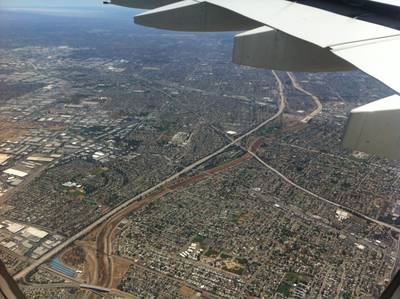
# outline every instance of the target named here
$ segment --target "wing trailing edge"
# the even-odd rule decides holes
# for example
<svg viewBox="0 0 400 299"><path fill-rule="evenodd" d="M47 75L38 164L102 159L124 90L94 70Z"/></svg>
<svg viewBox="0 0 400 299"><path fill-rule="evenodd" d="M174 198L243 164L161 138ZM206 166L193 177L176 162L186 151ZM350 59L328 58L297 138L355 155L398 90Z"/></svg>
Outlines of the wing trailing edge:
<svg viewBox="0 0 400 299"><path fill-rule="evenodd" d="M138 15L134 17L135 23L141 25L155 28L179 31L209 32L230 31L237 31L246 30L260 26L261 24L254 20L237 13L209 3L205 1L186 0L151 10Z"/></svg>
<svg viewBox="0 0 400 299"><path fill-rule="evenodd" d="M132 8L143 9L153 9L158 7L163 6L177 2L181 1L179 0L110 0L103 3L107 4L110 4Z"/></svg>

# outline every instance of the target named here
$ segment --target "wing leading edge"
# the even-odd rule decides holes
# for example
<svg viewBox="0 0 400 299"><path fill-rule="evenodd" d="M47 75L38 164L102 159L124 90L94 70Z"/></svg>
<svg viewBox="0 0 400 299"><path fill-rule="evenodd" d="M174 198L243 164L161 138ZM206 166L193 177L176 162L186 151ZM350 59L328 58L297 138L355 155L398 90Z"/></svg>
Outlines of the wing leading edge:
<svg viewBox="0 0 400 299"><path fill-rule="evenodd" d="M400 94L400 76L396 75L400 67L398 56L400 52L400 31L393 26L389 27L371 21L371 15L367 19L361 15L352 17L334 13L324 9L286 0L188 0L184 1L163 0L150 0L153 7L157 2L164 5L166 1L170 4L142 13L135 17L135 23L158 28L183 31L247 31L236 36L233 61L239 64L279 70L296 71L343 71L357 68L377 79L392 89L396 94ZM400 151L397 143L400 143L400 126L394 115L400 120L400 97L396 95L382 100L394 109L380 109L381 102L369 104L368 109L358 108L352 111L344 140L344 145L353 149L380 155L390 158L400 159ZM143 2L148 0L112 0L112 2L123 1L133 3L138 1ZM388 137L384 145L378 135ZM366 130L374 133L365 135ZM373 123L374 130L371 129L371 119Z"/></svg>

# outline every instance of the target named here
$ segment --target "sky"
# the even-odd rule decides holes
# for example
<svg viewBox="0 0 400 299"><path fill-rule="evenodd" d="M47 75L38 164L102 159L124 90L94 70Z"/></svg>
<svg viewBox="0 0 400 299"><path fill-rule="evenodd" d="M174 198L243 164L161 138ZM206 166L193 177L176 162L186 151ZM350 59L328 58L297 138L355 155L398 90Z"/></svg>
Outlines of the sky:
<svg viewBox="0 0 400 299"><path fill-rule="evenodd" d="M72 17L108 17L113 12L128 12L133 15L133 9L124 9L114 5L104 6L103 0L0 0L0 12L15 12L46 15Z"/></svg>
<svg viewBox="0 0 400 299"><path fill-rule="evenodd" d="M103 7L102 0L0 0L0 7L3 8L60 8L89 7L94 7L92 8Z"/></svg>

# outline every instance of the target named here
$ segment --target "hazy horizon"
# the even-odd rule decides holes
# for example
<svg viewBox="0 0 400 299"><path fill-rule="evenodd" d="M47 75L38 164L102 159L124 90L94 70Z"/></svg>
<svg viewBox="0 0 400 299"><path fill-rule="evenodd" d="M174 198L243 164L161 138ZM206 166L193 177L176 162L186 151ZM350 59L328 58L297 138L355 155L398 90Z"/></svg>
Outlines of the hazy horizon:
<svg viewBox="0 0 400 299"><path fill-rule="evenodd" d="M22 13L26 13L38 15L43 15L65 17L95 17L99 18L110 17L116 13L121 14L135 15L135 9L127 9L123 7L112 5L105 6L102 0L80 0L82 1L74 0L69 1L63 0L44 0L39 2L26 0L0 0L0 12L9 13L9 12Z"/></svg>
<svg viewBox="0 0 400 299"><path fill-rule="evenodd" d="M40 1L24 0L2 0L0 3L0 8L60 8L89 7L94 8L103 6L103 1L99 0L68 0L70 1L64 0L44 0Z"/></svg>

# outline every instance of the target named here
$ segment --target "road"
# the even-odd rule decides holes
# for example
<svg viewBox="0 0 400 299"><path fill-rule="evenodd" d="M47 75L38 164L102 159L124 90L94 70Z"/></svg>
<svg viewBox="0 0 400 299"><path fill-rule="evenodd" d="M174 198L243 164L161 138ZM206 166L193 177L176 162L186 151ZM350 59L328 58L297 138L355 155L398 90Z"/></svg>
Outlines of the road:
<svg viewBox="0 0 400 299"><path fill-rule="evenodd" d="M94 249L96 252L96 264L94 269L91 270L96 274L88 281L93 285L99 285L111 288L114 275L113 274L114 269L112 251L112 236L115 229L122 219L126 218L132 212L154 201L163 197L169 193L184 189L191 185L195 184L213 175L223 172L244 162L251 160L253 156L247 154L233 160L227 162L222 165L216 166L210 169L204 170L195 175L179 179L170 184L166 185L163 189L144 198L135 202L131 205L110 218L106 222L102 224L98 230ZM254 149L262 143L255 143Z"/></svg>
<svg viewBox="0 0 400 299"><path fill-rule="evenodd" d="M297 184L291 180L279 171L268 164L263 160L253 151L249 148L245 148L240 146L251 155L260 163L264 166L269 170L274 173L280 177L285 181L294 187L324 202L342 209L370 222L374 223L392 230L400 233L400 228L391 225L373 218L367 216L351 208L342 205L327 199ZM311 113L305 117L310 120L317 114L321 112L322 106L317 97L306 91L300 87L292 73L288 72L287 75L291 78L294 87L300 90L310 96L313 97L317 105L317 109L311 112ZM280 108L278 112L282 113L285 108L286 98L285 98L283 85L281 81L274 71L273 73L278 83L278 88L280 96ZM304 122L304 119L301 121Z"/></svg>
<svg viewBox="0 0 400 299"><path fill-rule="evenodd" d="M73 236L67 239L59 245L51 250L27 267L14 275L14 279L18 280L22 278L37 267L44 263L49 259L59 253L68 246L88 233L98 226L102 224L110 218L126 208L143 197L150 194L200 165L215 157L231 147L238 144L243 140L276 119L281 116L286 106L286 97L285 97L283 84L275 72L273 72L278 84L278 88L280 97L279 102L279 109L274 115L224 146L207 156L200 159L186 167L182 170L136 196L122 203ZM358 212L322 197L296 184L280 172L269 165L254 153L251 149L247 149L248 153L254 157L259 162L271 171L282 178L285 181L294 187L320 200L354 214L364 219L388 228L400 233L400 229L385 223L361 214ZM315 115L318 108L310 114Z"/></svg>
<svg viewBox="0 0 400 299"><path fill-rule="evenodd" d="M400 232L400 228L395 227L389 224L385 223L373 218L367 216L356 211L351 208L342 205L327 199L312 192L312 191L308 190L292 181L287 177L283 174L274 168L269 165L253 152L249 150L248 152L259 162L271 171L280 177L285 181L294 187L324 202L342 209L355 215L363 219L385 227L397 232Z"/></svg>
<svg viewBox="0 0 400 299"><path fill-rule="evenodd" d="M163 190L157 193L153 193L146 197L134 202L129 206L115 214L102 224L99 229L99 232L96 238L96 260L97 258L96 268L93 270L94 274L93 278L90 282L95 285L99 285L107 287L111 287L112 280L113 262L111 256L112 253L111 238L113 231L120 221L133 211L163 196L168 193L195 183L209 175L214 174L236 165L244 161L252 158L250 154L245 156L229 162L221 166L208 170L203 174L181 181L174 182L173 184L165 186L167 190ZM279 105L280 109L278 110L279 116L285 110L286 100L284 93L283 85L278 76L274 73L278 86L280 98ZM258 144L253 144L251 148L255 149L262 143L256 142ZM219 132L219 130L210 124L210 125ZM244 137L248 136L249 132L248 133L241 137ZM232 144L232 140L228 139L230 144ZM267 122L271 121L271 117Z"/></svg>
<svg viewBox="0 0 400 299"><path fill-rule="evenodd" d="M111 253L111 244L110 239L113 229L126 214L130 212L135 205L142 206L148 203L153 198L159 198L165 193L160 191L160 194L153 194L149 197L136 202L129 208L123 210L109 219L108 221L103 224L103 228L98 236L96 241L97 245L97 251L100 255L98 258L98 263L100 270L99 275L96 280L93 281L93 284L108 287L110 286L110 275L113 267L110 259ZM300 186L293 182L281 173L266 163L259 157L255 153L259 145L260 140L256 140L258 145L253 148L254 143L249 148L245 148L241 145L238 145L243 149L256 160L279 176L288 183L306 193L312 196L346 210L363 218L381 225L387 225L374 219L368 217L341 205L328 200ZM278 77L274 74L277 80L280 98L280 115L283 111L286 104L286 99L284 93L284 89L282 84ZM189 185L185 181L174 183L173 187L167 189L172 189L172 191L183 186ZM235 143L234 142L241 138L235 140L230 140L230 144ZM391 229L398 229L391 226L387 226ZM314 110L311 114L315 114ZM218 131L220 129L213 128ZM248 136L248 134L241 137Z"/></svg>
<svg viewBox="0 0 400 299"><path fill-rule="evenodd" d="M83 284L71 282L66 283L64 282L62 283L56 283L36 284L32 283L28 284L30 286L28 287L41 288L39 289L46 288L79 288L93 290L103 292L110 292L111 290L107 288L102 287L88 284Z"/></svg>
<svg viewBox="0 0 400 299"><path fill-rule="evenodd" d="M137 298L130 294L114 289L110 289L94 285L89 284L85 284L73 282L64 282L62 283L47 283L43 284L37 283L27 283L26 285L30 287L30 288L47 289L62 288L60 289L71 288L77 288L90 291L98 296L102 297L106 294L109 294L110 296L114 295L119 298L127 298L132 299ZM104 298L110 298L108 296Z"/></svg>
<svg viewBox="0 0 400 299"><path fill-rule="evenodd" d="M68 246L88 233L114 215L127 207L139 199L155 191L170 182L176 179L200 165L208 161L233 146L237 144L247 137L254 133L279 117L283 112L285 108L285 97L283 91L283 85L278 76L273 72L274 75L277 80L280 94L279 107L278 111L271 117L231 142L212 153L211 154L200 159L186 167L182 170L136 196L124 202L118 206L112 209L107 213L85 228L46 253L27 267L14 275L14 280L19 280L52 257L59 253Z"/></svg>
<svg viewBox="0 0 400 299"><path fill-rule="evenodd" d="M309 114L304 118L300 122L307 123L312 120L315 116L321 112L323 107L318 97L304 89L302 87L298 81L297 80L293 73L289 72L287 72L288 75L291 81L294 88L303 93L311 97L316 105L316 109Z"/></svg>

